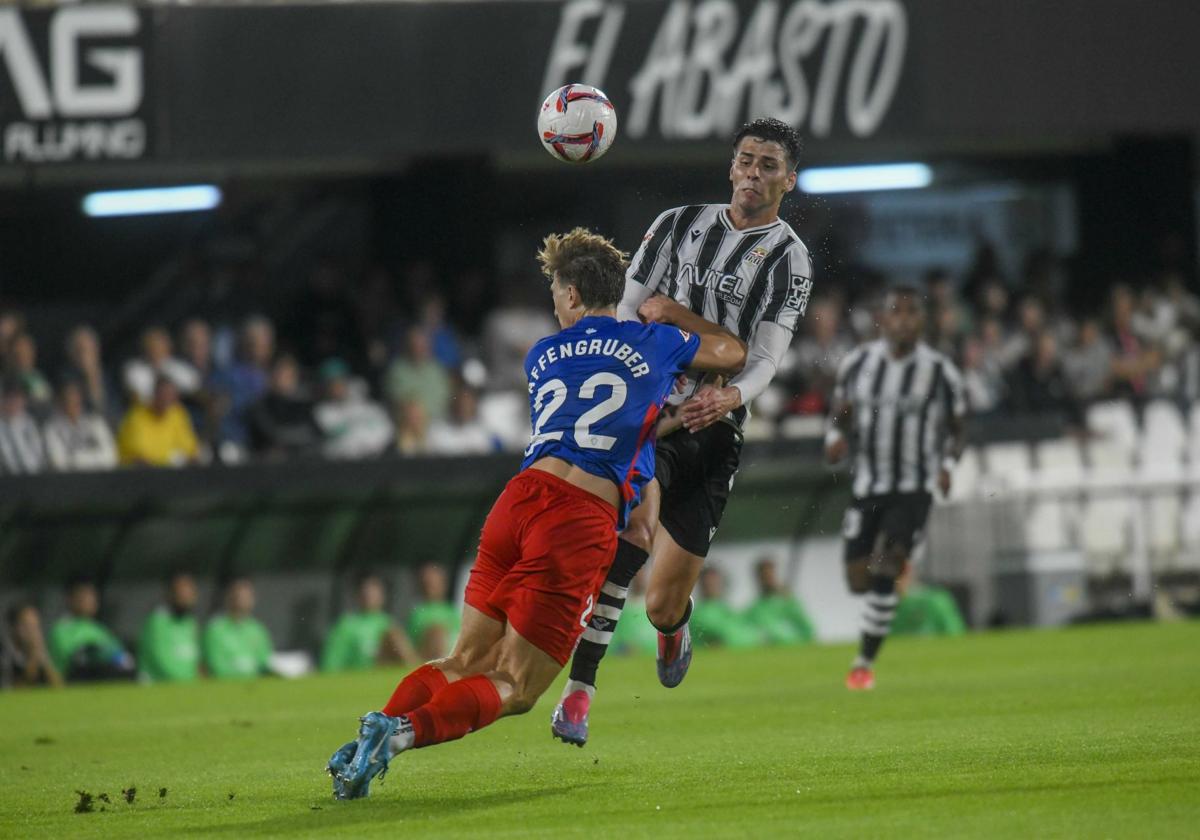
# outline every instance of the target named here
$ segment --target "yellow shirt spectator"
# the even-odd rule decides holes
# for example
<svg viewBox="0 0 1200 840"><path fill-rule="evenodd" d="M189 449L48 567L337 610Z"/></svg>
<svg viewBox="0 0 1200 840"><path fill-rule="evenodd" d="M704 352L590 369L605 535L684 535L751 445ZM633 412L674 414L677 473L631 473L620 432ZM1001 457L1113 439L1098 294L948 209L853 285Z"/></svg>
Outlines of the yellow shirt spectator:
<svg viewBox="0 0 1200 840"><path fill-rule="evenodd" d="M161 377L156 384L153 399L149 405L135 404L125 415L118 433L119 462L124 465L177 466L196 460L198 443L188 414L179 403L175 386L170 380Z"/></svg>

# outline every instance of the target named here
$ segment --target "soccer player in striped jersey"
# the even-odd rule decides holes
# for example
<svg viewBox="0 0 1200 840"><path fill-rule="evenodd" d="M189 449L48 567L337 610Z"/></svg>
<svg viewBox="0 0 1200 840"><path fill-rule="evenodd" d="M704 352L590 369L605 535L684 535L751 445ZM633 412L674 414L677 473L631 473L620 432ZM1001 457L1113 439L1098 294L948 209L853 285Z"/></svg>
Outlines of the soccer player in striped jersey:
<svg viewBox="0 0 1200 840"><path fill-rule="evenodd" d="M889 631L898 601L896 586L925 527L934 492L949 493L952 470L964 447L963 425L966 409L962 377L953 362L920 340L924 327L924 311L920 294L911 287L897 287L886 296L881 322L883 338L858 347L842 361L837 377L826 444L826 460L835 464L847 456L853 442L853 500L846 512L843 525L847 579L851 592L864 596L860 648L845 682L850 690L864 690L874 688L874 662Z"/></svg>
<svg viewBox="0 0 1200 840"><path fill-rule="evenodd" d="M397 753L456 740L505 716L527 713L566 664L590 615L616 549L617 535L654 472L654 429L660 412L679 375L690 367L732 374L741 370L746 358L746 346L710 324L693 333L667 325L616 320L626 257L609 240L579 228L567 234L547 236L540 258L562 330L535 343L525 359L533 431L520 472L506 485L484 522L478 551L465 592L462 628L452 654L416 669L401 681L384 707L362 717L358 739L338 749L327 764L337 799L360 799Z"/></svg>
<svg viewBox="0 0 1200 840"><path fill-rule="evenodd" d="M552 733L566 743L584 745L599 663L611 639L632 580L652 551L655 557L647 593L647 614L659 631L658 676L663 686L674 687L684 679L692 656L688 624L692 592L721 519L738 466L747 407L771 382L811 295L813 272L808 250L778 212L783 198L795 185L800 141L795 129L777 120L763 119L746 125L736 134L729 177L733 192L729 203L685 206L664 211L651 225L628 270L618 317L668 323L695 332L707 322L730 332L750 347L745 369L726 384L689 378L684 389L671 397L683 428L668 434L660 427L655 478L620 538L614 561L595 611L575 653L563 697L552 718Z"/></svg>

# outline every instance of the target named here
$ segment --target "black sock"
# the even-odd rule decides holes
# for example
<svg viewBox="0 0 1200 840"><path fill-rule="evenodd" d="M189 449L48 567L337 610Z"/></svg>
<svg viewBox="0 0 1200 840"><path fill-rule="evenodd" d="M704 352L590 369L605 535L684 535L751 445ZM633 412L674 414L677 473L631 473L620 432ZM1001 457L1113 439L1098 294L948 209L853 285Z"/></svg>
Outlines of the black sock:
<svg viewBox="0 0 1200 840"><path fill-rule="evenodd" d="M872 664L890 631L898 600L895 591L895 578L881 576L872 576L869 589L864 598L864 609L862 617L862 632L859 656L854 664L868 666Z"/></svg>
<svg viewBox="0 0 1200 840"><path fill-rule="evenodd" d="M616 554L596 605L574 653L571 665L570 681L594 687L599 664L606 652L626 600L629 586L648 558L647 552L629 542L619 539Z"/></svg>
<svg viewBox="0 0 1200 840"><path fill-rule="evenodd" d="M665 629L656 627L663 635L672 635L680 630L683 626L687 624L693 611L693 602L689 596L688 603L682 618L669 628Z"/></svg>

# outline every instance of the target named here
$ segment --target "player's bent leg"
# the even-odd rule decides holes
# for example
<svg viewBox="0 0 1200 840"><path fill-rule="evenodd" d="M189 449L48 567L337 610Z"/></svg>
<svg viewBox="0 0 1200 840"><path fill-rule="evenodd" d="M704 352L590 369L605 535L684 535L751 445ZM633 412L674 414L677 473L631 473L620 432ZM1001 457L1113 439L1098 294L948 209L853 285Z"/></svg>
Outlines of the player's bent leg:
<svg viewBox="0 0 1200 840"><path fill-rule="evenodd" d="M688 627L692 606L691 595L704 562L704 558L681 547L665 529L660 529L656 537L654 550L655 562L651 571L646 603L648 618L659 631L657 665L659 682L666 687L676 687L682 682L688 671L692 655L690 632Z"/></svg>
<svg viewBox="0 0 1200 840"><path fill-rule="evenodd" d="M897 606L896 582L907 562L907 548L897 545L889 545L873 557L868 565L869 573L868 585L864 595L864 607L862 616L860 648L847 680L847 687L853 690L868 690L874 687L874 663L890 630Z"/></svg>
<svg viewBox="0 0 1200 840"><path fill-rule="evenodd" d="M643 490L642 501L633 511L617 545L615 557L597 599L596 605L573 655L569 680L565 684L561 698L552 715L552 735L566 743L582 747L587 741L590 706L595 694L598 668L607 650L624 607L630 585L647 560L657 526L661 497L658 482L652 479Z"/></svg>

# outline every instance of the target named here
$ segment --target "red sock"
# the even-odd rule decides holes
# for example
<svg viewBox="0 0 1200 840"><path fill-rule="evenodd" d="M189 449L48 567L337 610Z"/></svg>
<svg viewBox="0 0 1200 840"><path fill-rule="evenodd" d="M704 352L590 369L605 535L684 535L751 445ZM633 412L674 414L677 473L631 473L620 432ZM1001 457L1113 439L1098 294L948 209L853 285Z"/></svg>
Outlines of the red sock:
<svg viewBox="0 0 1200 840"><path fill-rule="evenodd" d="M476 675L450 684L438 691L430 701L406 714L413 727L414 749L461 738L471 731L479 730L495 721L499 714L502 703L499 693L490 679L484 675Z"/></svg>
<svg viewBox="0 0 1200 840"><path fill-rule="evenodd" d="M382 710L385 714L395 717L405 714L428 702L439 690L447 686L448 682L443 672L430 664L425 664L408 674L396 687L390 699Z"/></svg>

